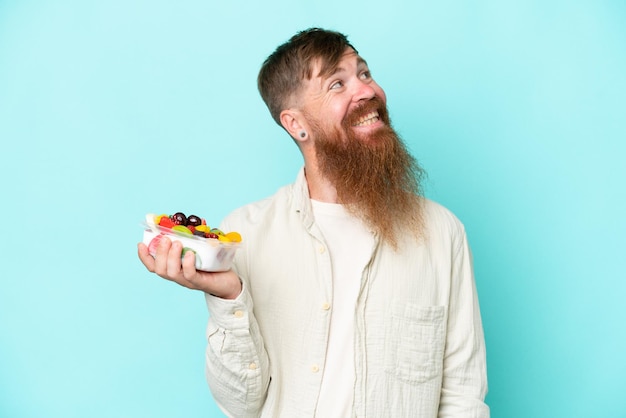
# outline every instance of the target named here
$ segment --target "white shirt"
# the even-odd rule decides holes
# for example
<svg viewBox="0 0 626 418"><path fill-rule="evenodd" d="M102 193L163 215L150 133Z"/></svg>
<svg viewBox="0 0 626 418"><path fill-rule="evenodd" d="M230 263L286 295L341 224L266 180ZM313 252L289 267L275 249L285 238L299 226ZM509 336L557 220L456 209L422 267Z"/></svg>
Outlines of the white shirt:
<svg viewBox="0 0 626 418"><path fill-rule="evenodd" d="M360 220L350 215L342 205L311 200L315 220L327 244L332 266L332 298L330 323L326 358L315 416L321 418L343 418L351 416L354 393L355 375L354 352L354 324L356 303L360 288L363 271L370 257L375 242L371 232Z"/></svg>
<svg viewBox="0 0 626 418"><path fill-rule="evenodd" d="M488 418L490 409L483 403L487 391L485 345L469 247L463 226L452 213L428 199L424 203L425 240L402 237L397 251L377 239L363 273L355 310L354 354L355 376L353 417L388 418ZM302 169L295 184L280 189L274 196L238 209L225 219L221 228L239 231L244 239L232 266L243 282L242 294L233 301L205 295L209 312L206 358L207 381L217 403L228 416L239 418L252 417L300 418L314 416L320 394L332 313L332 265L326 242L313 216L305 177Z"/></svg>

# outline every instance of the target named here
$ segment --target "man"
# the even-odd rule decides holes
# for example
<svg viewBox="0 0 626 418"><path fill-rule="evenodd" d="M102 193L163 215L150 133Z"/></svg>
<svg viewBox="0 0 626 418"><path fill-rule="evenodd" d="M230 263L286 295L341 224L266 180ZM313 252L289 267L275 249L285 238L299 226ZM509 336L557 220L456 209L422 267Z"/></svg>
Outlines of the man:
<svg viewBox="0 0 626 418"><path fill-rule="evenodd" d="M244 241L231 271L218 273L196 272L191 251L181 259L181 245L163 239L153 259L141 243L138 255L149 271L186 287L204 291L210 314L206 358L208 382L217 404L232 417L374 417L489 417L489 409L484 403L487 384L484 340L468 244L463 226L449 211L421 195L420 182L422 171L389 124L385 94L371 76L368 66L343 34L315 28L298 33L269 56L260 70L258 88L274 119L290 134L304 157L304 166L294 183L279 190L274 196L236 210L223 221L223 229L240 231Z"/></svg>

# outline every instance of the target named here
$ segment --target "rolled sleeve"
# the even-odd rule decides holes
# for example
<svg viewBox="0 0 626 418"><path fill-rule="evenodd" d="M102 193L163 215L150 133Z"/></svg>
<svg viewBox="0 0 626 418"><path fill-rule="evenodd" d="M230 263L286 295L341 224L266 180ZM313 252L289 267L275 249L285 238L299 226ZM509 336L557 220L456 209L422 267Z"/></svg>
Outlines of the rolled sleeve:
<svg viewBox="0 0 626 418"><path fill-rule="evenodd" d="M266 396L269 379L269 362L254 314L252 300L244 285L241 293L235 300L226 300L206 294L206 301L209 312L209 320L207 330L206 371L207 381L217 403L228 416L241 417L251 417L258 416Z"/></svg>

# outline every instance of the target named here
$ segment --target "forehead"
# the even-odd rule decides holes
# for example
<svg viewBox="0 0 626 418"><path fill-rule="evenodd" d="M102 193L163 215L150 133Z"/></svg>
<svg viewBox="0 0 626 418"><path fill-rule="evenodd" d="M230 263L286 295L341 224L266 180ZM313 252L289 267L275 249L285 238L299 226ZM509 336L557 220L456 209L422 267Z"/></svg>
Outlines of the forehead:
<svg viewBox="0 0 626 418"><path fill-rule="evenodd" d="M318 78L323 80L341 71L345 71L353 65L357 67L367 65L364 59L358 55L358 53L351 48L346 48L342 55L333 60L326 59L321 57L313 61L311 71L312 78Z"/></svg>
<svg viewBox="0 0 626 418"><path fill-rule="evenodd" d="M316 102L320 100L325 101L330 97L327 86L328 80L335 76L339 76L343 73L349 74L359 70L367 65L365 60L361 57L352 48L347 48L334 62L326 61L321 57L313 60L310 69L310 77L306 77L301 80L300 89L292 96L299 105L306 105L306 103Z"/></svg>

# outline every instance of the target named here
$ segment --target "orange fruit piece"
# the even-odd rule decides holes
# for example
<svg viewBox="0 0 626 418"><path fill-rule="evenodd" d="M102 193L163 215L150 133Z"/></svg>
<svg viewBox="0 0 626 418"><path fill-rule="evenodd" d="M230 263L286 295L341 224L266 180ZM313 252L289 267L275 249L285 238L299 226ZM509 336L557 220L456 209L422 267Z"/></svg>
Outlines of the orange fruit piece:
<svg viewBox="0 0 626 418"><path fill-rule="evenodd" d="M240 234L237 232L236 232L232 231L234 232L229 232L224 236L227 238L232 242L241 242L242 238Z"/></svg>

